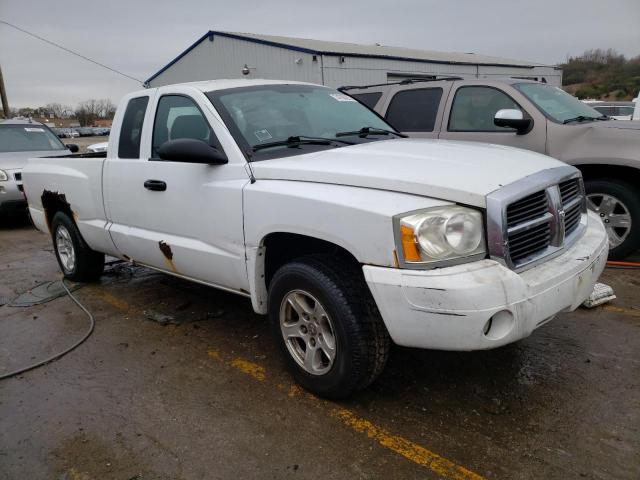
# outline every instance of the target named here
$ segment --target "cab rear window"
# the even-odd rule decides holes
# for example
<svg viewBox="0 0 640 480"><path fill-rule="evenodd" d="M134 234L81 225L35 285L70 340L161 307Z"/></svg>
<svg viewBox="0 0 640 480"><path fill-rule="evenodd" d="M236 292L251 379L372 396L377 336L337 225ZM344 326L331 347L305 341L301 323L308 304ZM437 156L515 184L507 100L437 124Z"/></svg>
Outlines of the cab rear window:
<svg viewBox="0 0 640 480"><path fill-rule="evenodd" d="M132 159L140 157L140 144L144 118L149 98L145 96L136 98L130 100L127 106L120 131L118 154L118 158Z"/></svg>

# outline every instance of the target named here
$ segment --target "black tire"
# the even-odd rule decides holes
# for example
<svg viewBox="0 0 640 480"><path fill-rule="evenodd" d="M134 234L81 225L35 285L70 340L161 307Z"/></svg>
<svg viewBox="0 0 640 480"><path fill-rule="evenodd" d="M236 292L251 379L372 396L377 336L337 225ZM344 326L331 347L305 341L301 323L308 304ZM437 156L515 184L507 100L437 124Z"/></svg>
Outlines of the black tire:
<svg viewBox="0 0 640 480"><path fill-rule="evenodd" d="M628 182L624 180L609 178L603 178L599 179L589 179L585 181L585 188L587 195L594 194L605 194L614 197L623 203L629 211L631 218L631 229L627 236L621 244L609 250L609 258L613 260L618 260L623 259L636 252L640 249L640 202L639 189Z"/></svg>
<svg viewBox="0 0 640 480"><path fill-rule="evenodd" d="M306 389L322 397L334 399L343 398L370 385L384 369L390 349L390 338L359 266L330 255L314 255L300 258L282 266L274 275L269 287L269 315L274 334L283 353L288 367L297 382ZM332 321L336 346L335 358L329 371L321 375L310 374L298 364L288 349L280 327L280 307L287 294L295 290L303 290L314 296L322 305Z"/></svg>
<svg viewBox="0 0 640 480"><path fill-rule="evenodd" d="M67 214L58 211L54 216L51 225L51 229L54 251L60 268L63 273L65 278L72 281L85 282L89 282L98 280L102 274L104 269L105 258L104 254L91 250L82 237L74 221ZM73 245L73 254L75 259L73 268L67 268L61 258L56 239L57 234L60 229L64 229L68 233Z"/></svg>

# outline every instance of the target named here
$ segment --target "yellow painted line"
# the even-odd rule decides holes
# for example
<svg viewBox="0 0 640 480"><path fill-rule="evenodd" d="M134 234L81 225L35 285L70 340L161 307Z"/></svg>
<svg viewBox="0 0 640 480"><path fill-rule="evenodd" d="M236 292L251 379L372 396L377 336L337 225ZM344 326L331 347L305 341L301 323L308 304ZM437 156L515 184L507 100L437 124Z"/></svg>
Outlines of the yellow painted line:
<svg viewBox="0 0 640 480"><path fill-rule="evenodd" d="M457 480L482 480L483 477L433 452L398 435L394 435L365 419L356 416L352 411L342 408L331 410L331 415L339 419L346 425L357 432L366 434L370 438L376 441L382 446L421 466L426 467L442 478Z"/></svg>
<svg viewBox="0 0 640 480"><path fill-rule="evenodd" d="M234 358L230 363L231 366L252 377L257 380L261 381L265 381L265 371L264 367L252 362L244 360L240 358Z"/></svg>
<svg viewBox="0 0 640 480"><path fill-rule="evenodd" d="M209 349L207 352L208 356L220 362L236 369L250 376L259 381L265 381L266 375L264 367L253 362L240 358L235 358L229 361L224 360L218 351L214 349Z"/></svg>
<svg viewBox="0 0 640 480"><path fill-rule="evenodd" d="M329 413L333 418L337 418L346 426L356 432L367 435L367 437L374 440L383 447L423 467L427 468L443 479L462 480L485 480L483 477L401 436L395 435L365 419L358 417L353 411L343 408L332 408ZM216 349L209 349L207 353L209 357L234 368L262 382L266 379L266 372L265 368L253 362L238 358L226 361ZM285 386L279 383L277 386L280 391L286 392L288 397L292 398L301 396L325 407L335 405L330 402L325 401L305 391L296 385Z"/></svg>
<svg viewBox="0 0 640 480"><path fill-rule="evenodd" d="M640 318L640 310L622 307L614 305L608 305L608 304L601 307L605 310L613 312L620 313L630 316L638 318Z"/></svg>
<svg viewBox="0 0 640 480"><path fill-rule="evenodd" d="M102 300L112 306L120 310L129 311L134 309L129 303L105 291L104 289L92 288L95 295Z"/></svg>

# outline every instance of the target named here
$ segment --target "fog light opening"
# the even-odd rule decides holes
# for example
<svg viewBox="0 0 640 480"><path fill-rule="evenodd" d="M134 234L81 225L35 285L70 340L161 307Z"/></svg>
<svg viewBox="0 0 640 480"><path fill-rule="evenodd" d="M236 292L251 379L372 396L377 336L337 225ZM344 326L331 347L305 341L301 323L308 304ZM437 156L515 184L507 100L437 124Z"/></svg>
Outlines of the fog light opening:
<svg viewBox="0 0 640 480"><path fill-rule="evenodd" d="M514 325L514 318L511 312L506 309L495 314L488 320L483 329L484 336L492 340L498 340L503 338L510 333Z"/></svg>

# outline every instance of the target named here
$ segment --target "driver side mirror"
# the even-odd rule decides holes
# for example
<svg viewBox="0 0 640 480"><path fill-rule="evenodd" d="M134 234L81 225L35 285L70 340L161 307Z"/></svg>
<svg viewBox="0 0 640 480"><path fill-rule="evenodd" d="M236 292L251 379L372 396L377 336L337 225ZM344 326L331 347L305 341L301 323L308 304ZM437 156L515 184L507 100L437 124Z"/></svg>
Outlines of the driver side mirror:
<svg viewBox="0 0 640 480"><path fill-rule="evenodd" d="M189 163L199 163L215 165L226 164L228 160L225 154L216 148L201 140L188 138L179 138L181 139L170 140L165 142L159 147L158 152L160 159L171 161Z"/></svg>
<svg viewBox="0 0 640 480"><path fill-rule="evenodd" d="M494 119L494 125L499 126L497 127L511 128L515 129L518 135L522 135L527 133L531 130L533 123L532 119L528 118L524 118L524 115L522 111L518 109L501 109L496 112Z"/></svg>
<svg viewBox="0 0 640 480"><path fill-rule="evenodd" d="M73 153L77 153L79 150L79 149L78 145L74 144L65 144L65 146L69 151Z"/></svg>

